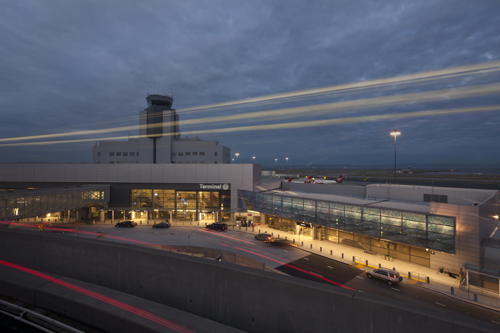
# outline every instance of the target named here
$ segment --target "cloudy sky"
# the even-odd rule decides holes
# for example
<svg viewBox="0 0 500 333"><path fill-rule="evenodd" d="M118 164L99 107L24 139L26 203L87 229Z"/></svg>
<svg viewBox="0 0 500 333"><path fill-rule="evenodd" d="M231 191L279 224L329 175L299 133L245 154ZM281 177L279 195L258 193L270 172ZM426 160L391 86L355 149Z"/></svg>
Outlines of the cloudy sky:
<svg viewBox="0 0 500 333"><path fill-rule="evenodd" d="M138 125L138 112L146 107L147 93L173 93L174 105L182 120L304 107L304 112L292 115L277 111L272 116L185 126L181 125L181 131L193 137L198 130L221 129L220 133L199 133L201 139L214 140L240 154L239 162L252 162L251 156L264 165L284 164L287 156L291 165L347 165L393 167L394 142L389 132L395 128L402 132L397 141L398 166L500 167L500 109L478 112L479 107L500 105L500 71L496 70L500 56L500 6L499 0L341 1L236 1L232 0L192 1L56 1L0 1L0 162L92 162L92 147L96 141L8 147L4 139ZM444 76L437 79L395 83L310 96L295 92L318 88L340 86L464 66L491 63L494 69ZM264 98L259 103L234 105L223 108L185 110L190 108L281 93L291 93L292 98L281 100ZM310 111L309 106L356 101L360 106L319 112ZM89 139L138 134L137 129L119 133L54 138L41 141ZM407 112L468 108L470 112L430 115L400 116ZM488 86L469 96L461 93L448 96L449 92ZM408 94L414 94L395 102L378 104L374 102ZM280 123L303 123L304 127L282 128ZM438 98L424 98L435 91L444 91ZM246 126L256 126L251 130L237 129ZM262 130L259 125L277 125ZM320 120L313 126L306 122ZM386 115L381 118L368 118L376 115Z"/></svg>

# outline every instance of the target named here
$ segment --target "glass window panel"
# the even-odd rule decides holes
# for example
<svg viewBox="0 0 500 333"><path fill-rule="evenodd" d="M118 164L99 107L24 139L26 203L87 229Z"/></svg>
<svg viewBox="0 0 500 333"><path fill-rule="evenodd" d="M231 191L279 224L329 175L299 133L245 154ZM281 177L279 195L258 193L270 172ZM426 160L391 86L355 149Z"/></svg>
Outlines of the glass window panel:
<svg viewBox="0 0 500 333"><path fill-rule="evenodd" d="M391 210L381 209L381 215L386 217L397 218L401 219L402 213L403 212Z"/></svg>
<svg viewBox="0 0 500 333"><path fill-rule="evenodd" d="M370 215L375 215L380 216L380 209L378 208L363 207L363 214Z"/></svg>
<svg viewBox="0 0 500 333"><path fill-rule="evenodd" d="M316 210L316 204L314 200L306 200L305 198L304 203L304 210L311 211L315 212Z"/></svg>
<svg viewBox="0 0 500 333"><path fill-rule="evenodd" d="M299 198L292 198L292 207L295 209L300 210L298 209L303 210L304 206L304 200Z"/></svg>
<svg viewBox="0 0 500 333"><path fill-rule="evenodd" d="M386 217L382 216L381 221L382 223L387 224L398 226L400 226L402 225L402 221L401 217L396 218L392 217Z"/></svg>
<svg viewBox="0 0 500 333"><path fill-rule="evenodd" d="M361 214L361 206L345 205L345 209L346 213L348 212L352 212L356 213Z"/></svg>
<svg viewBox="0 0 500 333"><path fill-rule="evenodd" d="M329 212L329 204L328 202L318 201L317 204L317 212L320 213L328 214Z"/></svg>
<svg viewBox="0 0 500 333"><path fill-rule="evenodd" d="M404 220L403 223L404 228L416 229L421 230L426 230L426 223L411 221Z"/></svg>
<svg viewBox="0 0 500 333"><path fill-rule="evenodd" d="M403 212L403 220L408 220L422 222L426 222L426 215L424 214L411 213L407 212Z"/></svg>
<svg viewBox="0 0 500 333"><path fill-rule="evenodd" d="M429 224L429 231L432 232L450 235L454 235L455 233L454 227L453 226L437 225Z"/></svg>
<svg viewBox="0 0 500 333"><path fill-rule="evenodd" d="M438 216L430 215L429 214L428 219L429 224L433 224L449 226L454 227L455 225L455 219L452 217Z"/></svg>
<svg viewBox="0 0 500 333"><path fill-rule="evenodd" d="M363 214L363 220L368 221L376 222L380 222L380 215L373 215Z"/></svg>
<svg viewBox="0 0 500 333"><path fill-rule="evenodd" d="M425 230L420 230L407 228L403 228L403 233L406 235L413 236L417 236L424 237L424 239L427 235Z"/></svg>

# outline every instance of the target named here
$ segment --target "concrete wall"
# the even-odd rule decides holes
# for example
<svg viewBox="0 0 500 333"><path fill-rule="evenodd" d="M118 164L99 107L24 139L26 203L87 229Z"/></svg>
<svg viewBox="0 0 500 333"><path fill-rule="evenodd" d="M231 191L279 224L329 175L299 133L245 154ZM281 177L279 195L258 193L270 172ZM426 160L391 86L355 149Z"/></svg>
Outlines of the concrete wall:
<svg viewBox="0 0 500 333"><path fill-rule="evenodd" d="M249 332L445 332L493 332L497 326L463 317L457 318L452 314L377 296L347 290L327 285L213 261L123 244L117 244L96 240L79 239L74 236L0 229L0 259L50 273L57 274L120 291L182 310Z"/></svg>
<svg viewBox="0 0 500 333"><path fill-rule="evenodd" d="M366 186L366 198L375 199L383 199L407 201L419 202L423 202L424 194L442 195L446 195L448 199L447 203L452 204L472 206L475 203L480 203L489 198L499 191L493 190L465 189L455 188L436 187L424 186L400 185L382 184L372 184Z"/></svg>
<svg viewBox="0 0 500 333"><path fill-rule="evenodd" d="M456 231L456 252L454 256L453 254L439 253L437 250L435 255L431 255L431 268L437 268L442 267L449 268L457 272L463 263L468 263L476 265L480 264L479 220L479 206L465 206L431 202L430 205L430 213L435 214L449 216L455 216L457 228Z"/></svg>
<svg viewBox="0 0 500 333"><path fill-rule="evenodd" d="M180 325L180 331L201 332L243 332L233 328L160 304L107 288L60 276L52 275L60 283L51 283L45 279L5 265L0 264L0 295L55 313L101 331L112 332L179 332ZM128 306L130 311L120 306L115 306L116 302L121 302ZM68 288L68 284L85 289L84 291ZM158 317L153 320L148 320L149 315L145 311ZM86 292L99 294L90 296Z"/></svg>
<svg viewBox="0 0 500 333"><path fill-rule="evenodd" d="M307 193L330 194L343 195L357 197L366 198L366 187L364 186L349 185L343 184L319 184L297 183L285 182L284 180L283 185L283 190L288 190L302 192Z"/></svg>

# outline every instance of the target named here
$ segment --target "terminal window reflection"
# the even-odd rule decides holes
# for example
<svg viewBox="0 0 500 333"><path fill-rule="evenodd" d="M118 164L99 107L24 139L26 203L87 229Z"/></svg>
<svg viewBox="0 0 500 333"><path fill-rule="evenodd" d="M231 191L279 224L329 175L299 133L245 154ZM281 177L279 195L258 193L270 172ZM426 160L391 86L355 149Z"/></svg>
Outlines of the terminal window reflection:
<svg viewBox="0 0 500 333"><path fill-rule="evenodd" d="M240 200L240 208L255 210L262 213L275 215L285 219L290 219L299 222L313 223L319 227L324 227L323 235L329 239L338 239L338 242L348 242L355 246L353 234L357 234L388 241L406 244L412 246L432 249L455 254L456 222L454 217L441 216L371 207L297 198L250 192L241 190L240 194L244 200ZM337 234L332 231L327 231L327 227L339 230ZM404 256L413 257L411 253L403 251ZM423 256L414 255L416 261ZM272 225L279 225L279 221L275 220ZM395 253L399 253L397 249L392 249ZM367 241L362 241L358 244L363 244ZM358 240L367 239L358 237ZM427 251L424 257L429 256Z"/></svg>

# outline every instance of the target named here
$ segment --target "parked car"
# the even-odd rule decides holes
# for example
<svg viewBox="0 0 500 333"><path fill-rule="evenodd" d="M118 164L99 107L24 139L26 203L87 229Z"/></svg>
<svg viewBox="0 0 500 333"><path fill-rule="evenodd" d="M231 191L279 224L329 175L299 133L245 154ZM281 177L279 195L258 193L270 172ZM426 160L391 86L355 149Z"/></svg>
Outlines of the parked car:
<svg viewBox="0 0 500 333"><path fill-rule="evenodd" d="M170 223L168 222L162 222L155 224L151 227L156 228L168 228L170 227Z"/></svg>
<svg viewBox="0 0 500 333"><path fill-rule="evenodd" d="M208 225L207 224L206 228L209 229L215 230L222 231L227 229L227 224L225 223L213 223Z"/></svg>
<svg viewBox="0 0 500 333"><path fill-rule="evenodd" d="M376 269L372 271L366 271L366 274L369 279L374 278L380 279L385 281L390 285L401 282L403 279L399 274L398 272L389 269L379 268L381 269Z"/></svg>
<svg viewBox="0 0 500 333"><path fill-rule="evenodd" d="M134 227L138 224L136 222L132 221L122 221L124 222L119 222L115 224L115 227Z"/></svg>
<svg viewBox="0 0 500 333"><path fill-rule="evenodd" d="M269 241L269 242L273 240L272 239L273 237L269 234L265 233L261 233L261 234L254 235L256 236L254 237L256 240Z"/></svg>

